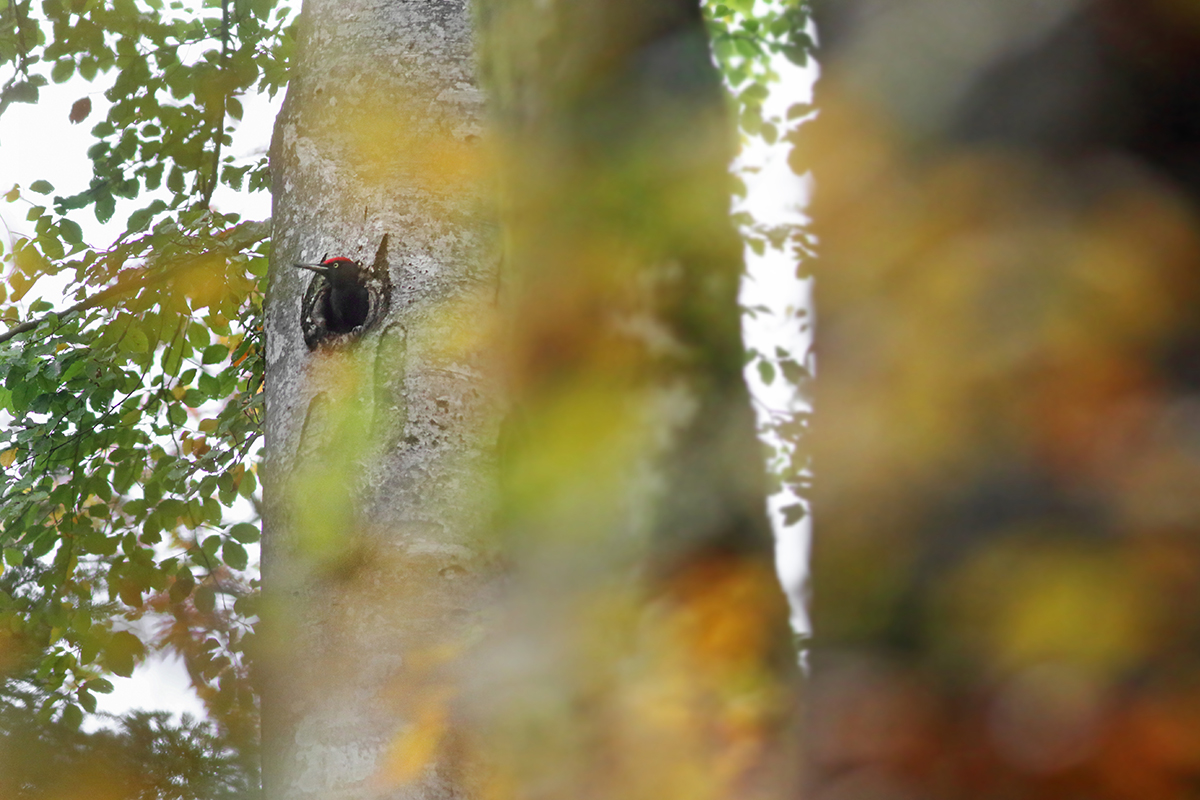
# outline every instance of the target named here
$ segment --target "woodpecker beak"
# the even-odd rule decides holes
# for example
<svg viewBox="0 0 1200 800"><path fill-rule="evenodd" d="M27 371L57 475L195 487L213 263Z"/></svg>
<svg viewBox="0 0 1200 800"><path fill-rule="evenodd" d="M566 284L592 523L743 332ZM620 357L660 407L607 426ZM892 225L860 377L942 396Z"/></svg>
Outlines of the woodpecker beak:
<svg viewBox="0 0 1200 800"><path fill-rule="evenodd" d="M298 268L309 270L323 275L327 275L329 271L328 267L322 264L315 264L293 263L292 266Z"/></svg>

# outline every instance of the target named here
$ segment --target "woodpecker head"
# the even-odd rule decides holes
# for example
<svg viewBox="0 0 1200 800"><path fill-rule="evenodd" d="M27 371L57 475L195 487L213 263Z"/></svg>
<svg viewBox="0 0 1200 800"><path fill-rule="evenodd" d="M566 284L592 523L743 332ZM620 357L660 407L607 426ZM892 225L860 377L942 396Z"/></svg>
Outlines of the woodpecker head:
<svg viewBox="0 0 1200 800"><path fill-rule="evenodd" d="M294 267L312 271L324 276L332 282L337 281L355 280L359 277L362 270L359 264L348 258L342 257L326 258L319 263L314 264L302 263L293 263Z"/></svg>
<svg viewBox="0 0 1200 800"><path fill-rule="evenodd" d="M359 263L344 257L326 258L318 264L294 263L294 267L313 271L324 278L328 286L320 306L326 328L332 333L348 333L361 325L366 321L370 307L370 297L366 282L367 274Z"/></svg>

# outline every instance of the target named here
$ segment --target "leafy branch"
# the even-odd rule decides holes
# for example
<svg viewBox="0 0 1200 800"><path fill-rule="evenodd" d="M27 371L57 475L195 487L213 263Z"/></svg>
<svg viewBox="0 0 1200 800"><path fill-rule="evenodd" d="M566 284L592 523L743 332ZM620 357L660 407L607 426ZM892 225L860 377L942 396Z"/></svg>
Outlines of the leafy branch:
<svg viewBox="0 0 1200 800"><path fill-rule="evenodd" d="M157 272L141 270L132 271L119 276L116 284L97 292L91 296L59 312L48 312L40 317L31 319L12 327L0 335L0 345L18 335L34 330L44 323L53 320L57 321L86 310L102 307L111 308L119 300L160 284L179 278L203 265L194 261L183 261ZM238 226L230 232L232 240L243 246L268 239L270 231L269 222L248 222Z"/></svg>

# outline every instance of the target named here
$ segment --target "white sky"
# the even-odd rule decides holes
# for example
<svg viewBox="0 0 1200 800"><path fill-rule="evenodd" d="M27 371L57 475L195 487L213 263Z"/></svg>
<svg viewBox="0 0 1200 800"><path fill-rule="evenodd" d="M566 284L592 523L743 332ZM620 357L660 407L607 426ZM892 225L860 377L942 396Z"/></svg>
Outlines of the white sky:
<svg viewBox="0 0 1200 800"><path fill-rule="evenodd" d="M797 264L782 252L769 250L760 258L747 248L748 277L743 282L741 301L747 307L761 305L770 308L773 314L744 318L743 329L747 345L765 353L773 353L778 346L787 349L803 364L812 339L811 327L801 330L798 325L812 322L811 282L795 279ZM807 220L803 212L812 188L809 176L796 176L787 164L788 148L783 145L768 146L761 142L747 148L738 161L740 165L760 167L759 172L745 176L749 195L736 207L749 212L756 220L773 225ZM799 608L808 570L808 557L811 535L811 517L785 529L778 509L796 501L792 498L778 495L769 499L777 532L777 569L793 600L793 623L802 634L811 631L807 616ZM764 106L765 114L783 116L791 103L810 102L817 71L813 63L803 70L776 56L773 66L781 76ZM752 392L763 405L776 409L787 409L796 402L786 382L777 378L772 386L763 385L755 369L745 373ZM791 310L808 309L808 315L798 321Z"/></svg>

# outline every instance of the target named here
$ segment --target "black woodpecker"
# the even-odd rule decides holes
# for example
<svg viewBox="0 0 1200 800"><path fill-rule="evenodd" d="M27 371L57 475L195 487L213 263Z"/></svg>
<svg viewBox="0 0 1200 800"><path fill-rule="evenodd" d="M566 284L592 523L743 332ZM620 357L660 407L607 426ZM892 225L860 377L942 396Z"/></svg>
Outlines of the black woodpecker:
<svg viewBox="0 0 1200 800"><path fill-rule="evenodd" d="M332 333L347 333L363 324L367 318L370 301L363 268L347 257L328 258L317 264L295 263L295 267L316 272L327 280L329 288L321 308L327 329Z"/></svg>

